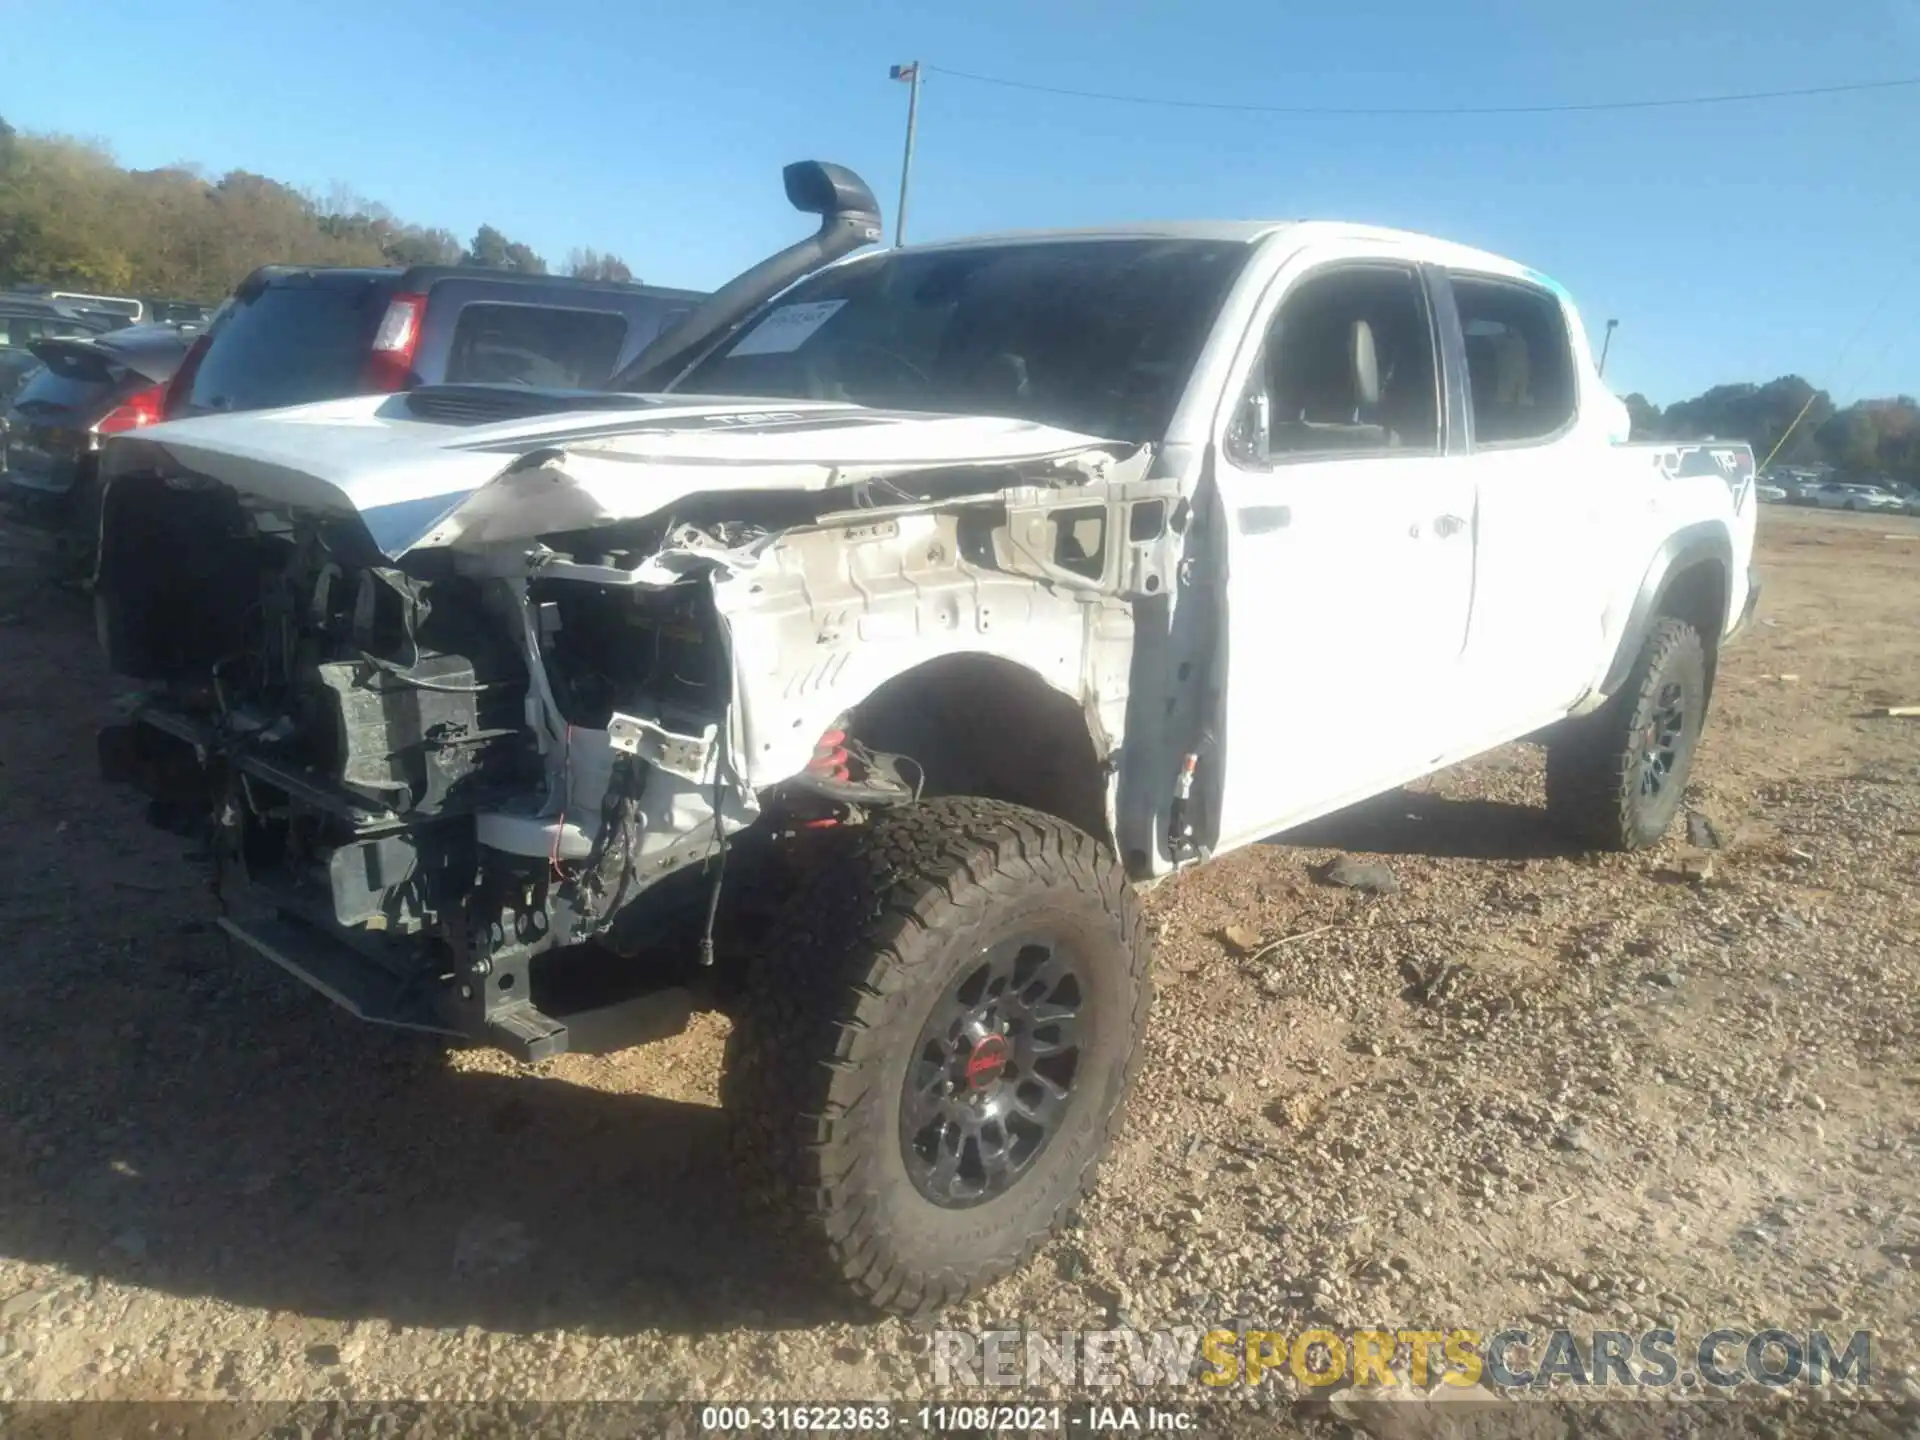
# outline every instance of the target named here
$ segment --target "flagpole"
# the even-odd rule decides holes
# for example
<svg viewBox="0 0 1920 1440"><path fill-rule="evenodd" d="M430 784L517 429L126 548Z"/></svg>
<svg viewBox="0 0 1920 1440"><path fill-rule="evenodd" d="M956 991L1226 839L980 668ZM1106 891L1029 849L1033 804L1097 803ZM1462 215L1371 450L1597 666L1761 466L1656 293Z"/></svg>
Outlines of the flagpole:
<svg viewBox="0 0 1920 1440"><path fill-rule="evenodd" d="M905 81L909 84L909 100L899 200L897 210L894 246L898 247L905 242L909 187L914 148L921 66L919 61L890 67L890 78Z"/></svg>

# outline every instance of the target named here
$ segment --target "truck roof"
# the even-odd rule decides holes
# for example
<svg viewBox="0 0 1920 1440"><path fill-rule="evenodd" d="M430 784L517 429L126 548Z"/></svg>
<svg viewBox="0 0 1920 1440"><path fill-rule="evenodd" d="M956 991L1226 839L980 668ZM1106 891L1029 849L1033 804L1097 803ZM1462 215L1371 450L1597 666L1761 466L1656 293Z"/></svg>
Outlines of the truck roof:
<svg viewBox="0 0 1920 1440"><path fill-rule="evenodd" d="M931 251L1064 241L1165 239L1257 244L1284 235L1298 244L1343 240L1384 242L1404 248L1412 258L1531 280L1561 293L1561 287L1549 277L1502 256L1421 233L1361 223L1330 220L1300 219L1296 220L1191 220L1134 222L1092 227L996 232L914 244L904 249Z"/></svg>

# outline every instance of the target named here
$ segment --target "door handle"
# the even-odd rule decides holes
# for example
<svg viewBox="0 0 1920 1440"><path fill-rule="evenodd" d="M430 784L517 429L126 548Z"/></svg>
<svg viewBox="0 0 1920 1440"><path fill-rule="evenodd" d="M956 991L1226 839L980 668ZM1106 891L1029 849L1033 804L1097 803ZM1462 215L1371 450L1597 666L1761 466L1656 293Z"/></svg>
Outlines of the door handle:
<svg viewBox="0 0 1920 1440"><path fill-rule="evenodd" d="M1435 534L1442 539L1449 538L1465 530L1467 523L1464 518L1451 514L1443 514L1434 518L1433 529Z"/></svg>
<svg viewBox="0 0 1920 1440"><path fill-rule="evenodd" d="M1289 506L1270 505L1242 507L1236 512L1242 533L1251 535L1265 533L1286 528L1291 524L1291 514Z"/></svg>

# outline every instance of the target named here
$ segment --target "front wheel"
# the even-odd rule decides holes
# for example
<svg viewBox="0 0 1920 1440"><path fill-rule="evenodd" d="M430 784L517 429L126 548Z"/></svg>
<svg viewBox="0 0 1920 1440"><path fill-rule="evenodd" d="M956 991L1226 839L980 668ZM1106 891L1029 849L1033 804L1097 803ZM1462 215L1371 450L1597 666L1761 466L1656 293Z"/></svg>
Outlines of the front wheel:
<svg viewBox="0 0 1920 1440"><path fill-rule="evenodd" d="M730 1042L723 1098L734 1124L736 1167L749 1186L777 1202L803 1255L873 1307L920 1316L953 1304L1025 1262L1085 1193L1110 1143L1138 1060L1150 994L1150 950L1138 901L1110 850L1059 819L1000 802L948 797L885 813L832 835L787 931L753 977Z"/></svg>
<svg viewBox="0 0 1920 1440"><path fill-rule="evenodd" d="M1666 833L1680 806L1704 720L1707 701L1707 671L1704 644L1692 626L1675 618L1662 618L1648 636L1623 689L1593 714L1573 723L1548 747L1546 777L1548 813L1564 831L1601 849L1628 851L1654 844Z"/></svg>

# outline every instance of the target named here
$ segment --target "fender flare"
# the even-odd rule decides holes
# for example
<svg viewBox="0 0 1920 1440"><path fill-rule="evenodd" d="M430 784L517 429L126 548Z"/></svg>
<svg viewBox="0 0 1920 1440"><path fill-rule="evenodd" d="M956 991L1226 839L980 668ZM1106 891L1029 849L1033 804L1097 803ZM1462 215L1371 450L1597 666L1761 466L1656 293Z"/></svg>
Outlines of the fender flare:
<svg viewBox="0 0 1920 1440"><path fill-rule="evenodd" d="M1727 528L1718 521L1703 521L1681 527L1666 538L1656 550L1633 601L1611 661L1598 689L1602 695L1611 696L1622 687L1657 616L1664 598L1678 577L1705 564L1721 571L1723 597L1730 596L1733 571L1733 545ZM1710 647L1716 646L1725 629L1725 599L1719 616L1715 617L1713 633L1702 637Z"/></svg>

